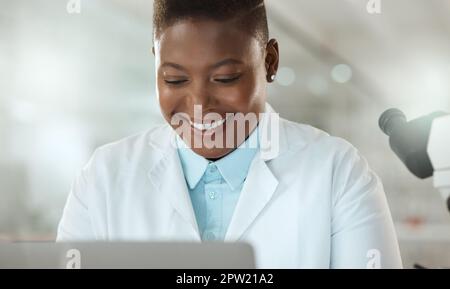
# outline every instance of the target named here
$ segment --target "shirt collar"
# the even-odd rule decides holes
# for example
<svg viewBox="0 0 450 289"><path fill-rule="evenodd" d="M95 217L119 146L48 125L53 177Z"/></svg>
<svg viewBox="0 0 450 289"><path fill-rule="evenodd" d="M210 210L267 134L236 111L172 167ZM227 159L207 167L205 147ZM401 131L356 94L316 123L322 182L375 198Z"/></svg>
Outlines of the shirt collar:
<svg viewBox="0 0 450 289"><path fill-rule="evenodd" d="M244 143L243 143L236 149L224 157L214 162L210 161L199 155L186 146L184 142L178 135L176 136L177 140L178 153L180 158L183 171L187 182L190 189L193 189L201 179L207 168L208 164L212 163L216 165L220 173L232 190L237 188L246 178L251 163L255 155L259 148L259 127L257 127L250 135Z"/></svg>

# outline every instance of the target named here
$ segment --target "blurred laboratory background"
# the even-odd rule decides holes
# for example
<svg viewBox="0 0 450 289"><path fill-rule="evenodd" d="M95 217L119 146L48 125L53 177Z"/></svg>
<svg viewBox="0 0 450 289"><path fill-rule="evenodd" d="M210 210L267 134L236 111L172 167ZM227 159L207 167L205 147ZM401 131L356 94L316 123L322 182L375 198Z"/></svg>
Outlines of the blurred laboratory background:
<svg viewBox="0 0 450 289"><path fill-rule="evenodd" d="M152 0L80 0L80 13L68 13L66 0L0 0L0 240L53 240L66 198L74 179L96 147L146 129L163 121L155 95L154 59L152 53ZM408 118L413 118L438 110L450 112L450 0L380 0L381 7L367 11L367 0L267 0L271 36L278 39L281 51L281 65L276 83L269 86L269 101L282 117L312 125L348 140L359 149L382 179L395 223L405 267L410 268L416 263L431 267L450 267L450 215L438 191L433 188L432 180L420 180L413 176L389 148L387 137L377 127L378 116L387 108L398 107L406 113Z"/></svg>

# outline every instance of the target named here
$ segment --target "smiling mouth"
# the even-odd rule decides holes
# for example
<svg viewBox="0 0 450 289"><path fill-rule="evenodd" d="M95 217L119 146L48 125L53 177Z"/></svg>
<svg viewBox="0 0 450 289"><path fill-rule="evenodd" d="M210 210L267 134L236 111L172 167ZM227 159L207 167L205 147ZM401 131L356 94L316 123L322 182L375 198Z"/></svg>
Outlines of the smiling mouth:
<svg viewBox="0 0 450 289"><path fill-rule="evenodd" d="M191 122L193 121L189 120L191 126L198 130L203 131L208 131L213 130L223 125L226 121L228 117L217 121L214 121L210 123L201 123Z"/></svg>

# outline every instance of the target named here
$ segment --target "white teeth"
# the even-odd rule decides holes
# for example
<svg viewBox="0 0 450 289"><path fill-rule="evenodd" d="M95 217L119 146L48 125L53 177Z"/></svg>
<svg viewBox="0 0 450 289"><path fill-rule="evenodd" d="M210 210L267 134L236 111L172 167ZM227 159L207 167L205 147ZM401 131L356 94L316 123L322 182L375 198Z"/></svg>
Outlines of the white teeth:
<svg viewBox="0 0 450 289"><path fill-rule="evenodd" d="M191 125L195 128L199 130L211 130L216 128L224 124L226 120L227 119L220 119L222 120L211 122L213 123L204 123L206 124L195 123L191 121L190 122Z"/></svg>

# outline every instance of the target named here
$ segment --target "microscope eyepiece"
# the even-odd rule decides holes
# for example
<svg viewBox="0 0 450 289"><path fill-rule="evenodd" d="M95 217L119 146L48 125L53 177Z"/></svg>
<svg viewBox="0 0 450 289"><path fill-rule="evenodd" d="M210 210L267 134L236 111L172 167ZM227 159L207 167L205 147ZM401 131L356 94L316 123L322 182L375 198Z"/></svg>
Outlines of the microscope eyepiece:
<svg viewBox="0 0 450 289"><path fill-rule="evenodd" d="M406 117L404 113L398 109L394 108L392 108L387 110L380 116L379 121L379 126L380 128L386 135L391 136L396 127L397 127L402 124L406 124Z"/></svg>
<svg viewBox="0 0 450 289"><path fill-rule="evenodd" d="M384 112L379 119L379 126L384 133L389 136L389 142L391 148L413 174L420 178L426 178L432 176L434 171L427 152L427 145L432 122L437 117L444 114L441 112L437 112L409 121L407 121L404 113L398 109L392 108Z"/></svg>

